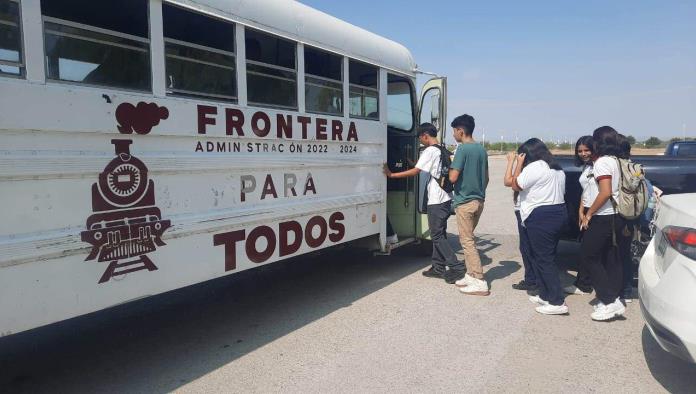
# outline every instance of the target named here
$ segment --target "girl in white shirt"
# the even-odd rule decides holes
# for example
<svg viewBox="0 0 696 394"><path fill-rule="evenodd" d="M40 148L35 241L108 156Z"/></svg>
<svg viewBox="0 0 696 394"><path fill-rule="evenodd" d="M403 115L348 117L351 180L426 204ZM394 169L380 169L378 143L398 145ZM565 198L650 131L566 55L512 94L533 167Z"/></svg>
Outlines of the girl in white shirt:
<svg viewBox="0 0 696 394"><path fill-rule="evenodd" d="M594 320L603 321L625 314L625 308L620 299L623 284L622 271L622 262L619 257L618 242L621 236L620 231L624 226L624 219L616 213L613 203L619 196L620 170L616 156L619 152L617 142L617 131L608 126L603 126L594 131L593 136L597 158L593 164L593 177L589 179L590 186L596 187L596 193L592 193L588 196L592 202L581 221L580 225L585 231L581 244L581 267L587 270L599 301L590 317Z"/></svg>
<svg viewBox="0 0 696 394"><path fill-rule="evenodd" d="M576 143L575 148L575 164L583 169L579 177L579 183L582 189L581 196L578 206L578 226L581 227L585 214L592 204L598 193L597 183L594 180L593 160L597 158L594 155L594 141L592 137L588 135L579 138ZM573 285L565 287L564 290L567 294L588 294L592 292L592 286L589 274L585 268L581 263L578 268L577 277Z"/></svg>
<svg viewBox="0 0 696 394"><path fill-rule="evenodd" d="M513 190L519 191L520 213L523 230L521 235L529 246L531 263L539 290L539 295L530 297L530 301L537 305L536 311L542 314L549 315L568 314L568 308L564 301L564 294L561 286L555 261L556 249L561 232L567 221L567 214L564 197L565 191L565 174L543 142L536 138L532 138L519 147L516 167L511 182Z"/></svg>
<svg viewBox="0 0 696 394"><path fill-rule="evenodd" d="M534 270L531 265L528 241L527 238L522 236L524 230L522 223L520 212L520 203L519 192L516 191L513 193L514 211L517 221L517 225L519 237L519 249L523 263L524 269L524 279L512 285L512 289L530 292L534 292L538 291L537 281ZM512 187L513 181L513 170L517 157L516 152L509 152L507 155L507 163L506 172L504 178L504 185L508 187Z"/></svg>

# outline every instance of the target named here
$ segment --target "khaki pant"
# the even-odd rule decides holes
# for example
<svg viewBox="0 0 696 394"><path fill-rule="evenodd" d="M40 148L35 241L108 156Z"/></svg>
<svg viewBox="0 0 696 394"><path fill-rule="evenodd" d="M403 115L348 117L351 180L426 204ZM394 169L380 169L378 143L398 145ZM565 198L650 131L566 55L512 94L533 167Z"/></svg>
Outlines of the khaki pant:
<svg viewBox="0 0 696 394"><path fill-rule="evenodd" d="M483 272L480 258L475 244L474 231L480 219L484 206L484 201L480 200L473 200L460 205L455 208L460 241L463 251L467 272L471 276L478 279L484 279Z"/></svg>

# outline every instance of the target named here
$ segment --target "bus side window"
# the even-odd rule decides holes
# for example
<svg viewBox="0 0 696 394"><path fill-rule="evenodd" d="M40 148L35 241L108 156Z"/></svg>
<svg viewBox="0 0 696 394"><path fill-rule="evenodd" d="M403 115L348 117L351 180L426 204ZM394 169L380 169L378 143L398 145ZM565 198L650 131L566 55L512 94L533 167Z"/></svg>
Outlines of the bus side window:
<svg viewBox="0 0 696 394"><path fill-rule="evenodd" d="M379 107L378 103L379 91L378 79L379 71L378 67L369 65L352 59L350 59L349 66L349 74L350 90L349 101L350 116L355 117L379 120Z"/></svg>
<svg viewBox="0 0 696 394"><path fill-rule="evenodd" d="M408 78L400 76L394 75L390 73L388 76L387 109L387 118L388 126L397 130L406 132L410 132L413 128L414 108L413 98L414 98L412 85Z"/></svg>
<svg viewBox="0 0 696 394"><path fill-rule="evenodd" d="M237 95L234 38L234 24L186 10L169 4L163 4L163 25L165 46L166 68L166 79L167 92L172 94L202 96L236 101Z"/></svg>
<svg viewBox="0 0 696 394"><path fill-rule="evenodd" d="M334 54L307 46L304 47L305 65L305 92L306 112L343 116L343 71L342 73L343 60L342 56Z"/></svg>
<svg viewBox="0 0 696 394"><path fill-rule="evenodd" d="M247 94L249 104L293 109L297 109L297 80L296 43L268 34L247 28L245 28L245 40L247 75Z"/></svg>
<svg viewBox="0 0 696 394"><path fill-rule="evenodd" d="M40 0L44 24L44 35L47 78L51 80L145 91L151 90L151 82L147 0Z"/></svg>
<svg viewBox="0 0 696 394"><path fill-rule="evenodd" d="M19 12L19 4L17 0L0 0L0 75L8 75L21 76L23 72L20 23Z"/></svg>

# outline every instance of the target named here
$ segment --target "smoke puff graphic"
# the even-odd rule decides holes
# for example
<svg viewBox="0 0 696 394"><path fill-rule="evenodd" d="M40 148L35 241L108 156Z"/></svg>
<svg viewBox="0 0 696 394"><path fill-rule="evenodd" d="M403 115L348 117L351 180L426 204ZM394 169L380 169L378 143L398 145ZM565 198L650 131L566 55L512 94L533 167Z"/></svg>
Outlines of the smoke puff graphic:
<svg viewBox="0 0 696 394"><path fill-rule="evenodd" d="M131 134L134 132L138 134L148 134L154 126L158 125L160 121L168 118L169 112L166 107L160 107L154 103L139 102L136 106L129 103L123 103L118 106L116 110L116 117L118 124L118 130L123 134Z"/></svg>

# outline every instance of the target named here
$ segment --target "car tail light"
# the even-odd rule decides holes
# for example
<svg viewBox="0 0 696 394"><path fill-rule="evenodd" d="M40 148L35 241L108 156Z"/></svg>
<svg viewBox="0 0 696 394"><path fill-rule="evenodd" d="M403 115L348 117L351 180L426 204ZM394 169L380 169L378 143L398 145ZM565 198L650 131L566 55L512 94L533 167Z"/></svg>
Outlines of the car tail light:
<svg viewBox="0 0 696 394"><path fill-rule="evenodd" d="M696 229L676 226L668 226L663 230L663 234L673 248L683 255L692 259L696 260Z"/></svg>

